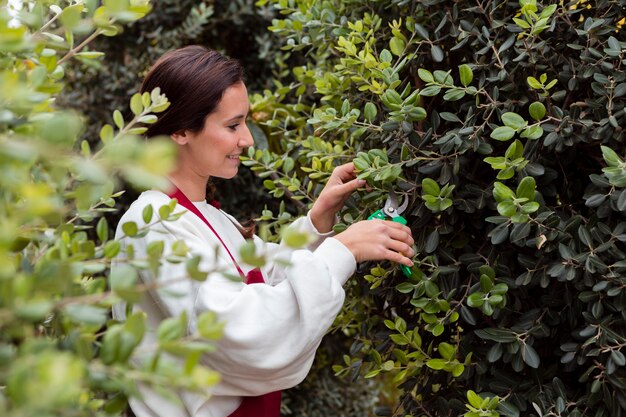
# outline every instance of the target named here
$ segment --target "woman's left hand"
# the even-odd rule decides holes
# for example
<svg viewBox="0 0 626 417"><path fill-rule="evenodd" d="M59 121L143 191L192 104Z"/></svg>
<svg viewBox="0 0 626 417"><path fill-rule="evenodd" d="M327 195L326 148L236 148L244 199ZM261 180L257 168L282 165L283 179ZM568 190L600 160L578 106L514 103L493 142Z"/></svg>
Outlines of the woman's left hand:
<svg viewBox="0 0 626 417"><path fill-rule="evenodd" d="M352 162L339 166L334 169L326 185L315 202L310 212L310 218L318 232L323 233L329 232L334 225L337 212L342 208L345 202L353 191L365 185L366 181L357 179L354 170L354 165Z"/></svg>

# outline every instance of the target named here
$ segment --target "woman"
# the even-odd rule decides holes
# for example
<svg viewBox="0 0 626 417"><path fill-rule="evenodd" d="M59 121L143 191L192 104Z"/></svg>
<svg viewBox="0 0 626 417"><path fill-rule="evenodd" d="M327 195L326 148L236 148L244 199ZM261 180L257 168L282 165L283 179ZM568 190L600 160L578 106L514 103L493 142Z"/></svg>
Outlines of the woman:
<svg viewBox="0 0 626 417"><path fill-rule="evenodd" d="M225 325L215 353L205 355L203 363L219 372L222 378L209 395L182 393L177 405L142 386L143 399L130 401L136 417L176 417L279 416L280 390L292 387L303 380L311 366L317 346L342 306L344 295L342 286L354 271L356 262L368 260L389 260L411 266L413 240L408 227L393 222L377 220L361 221L335 236L331 231L338 211L352 192L365 183L355 178L354 167L351 163L337 167L307 216L298 220L291 226L310 233L317 238L306 250L291 250L278 244L267 244L252 236L259 252L266 254L269 264L260 271L243 264L237 254L250 232L225 213L207 203L207 183L211 177L232 178L237 174L242 152L254 143L245 121L250 107L239 62L198 46L190 46L166 54L151 68L142 85L142 91L150 91L158 86L172 104L148 130L148 136L168 135L178 147L177 166L169 176L173 188L165 192L155 190L144 192L131 206L120 221L117 236L122 236L121 225L129 220L143 225L142 210L150 204L157 208L169 202L171 197L179 199L176 211L186 211L177 221L159 224L144 237L131 240L138 257L142 255L151 241L164 241L167 249L174 241L183 240L193 254L202 254L201 270L213 270L217 267L243 277L242 281L235 281L213 272L205 282L179 280L149 294L136 306L147 313L151 330L143 343L155 343L154 330L164 318L186 311L192 333L198 315L208 310L216 312ZM144 275L142 279L162 281L186 275L185 265L165 263L156 276ZM116 317L122 318L124 308L115 308ZM273 262L278 259L289 260L290 266Z"/></svg>

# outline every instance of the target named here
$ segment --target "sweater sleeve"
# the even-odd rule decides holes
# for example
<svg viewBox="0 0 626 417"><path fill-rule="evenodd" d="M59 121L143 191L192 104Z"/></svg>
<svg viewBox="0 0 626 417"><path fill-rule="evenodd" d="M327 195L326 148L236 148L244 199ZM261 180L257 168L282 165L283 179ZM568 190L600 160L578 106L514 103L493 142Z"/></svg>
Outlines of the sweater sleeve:
<svg viewBox="0 0 626 417"><path fill-rule="evenodd" d="M206 281L197 283L187 279L177 280L151 293L152 301L166 315L176 315L185 310L190 316L190 331L194 331L197 316L206 311L214 311L225 325L222 338L216 342L217 351L203 356L202 363L221 373L222 382L214 388L214 395L251 396L292 387L302 381L310 369L317 347L342 306L345 295L342 286L353 272L356 265L353 254L336 239L328 238L313 251L307 249L292 251L289 258L290 266L284 268L284 279L277 285L254 284L248 285L228 278L218 272L210 273ZM229 269L230 273L236 272L228 256L214 256L219 243L208 233L198 233L207 227L191 213L185 213L178 220L160 224L134 243L137 256L142 256L150 242L161 240L168 249L177 240L184 241L191 253L201 255L200 270ZM163 282L172 282L173 278L185 277L186 272L184 263L165 263L153 279ZM124 221L132 220L141 223L142 205L137 205L128 211Z"/></svg>
<svg viewBox="0 0 626 417"><path fill-rule="evenodd" d="M217 395L256 395L292 387L302 381L310 369L316 349L342 306L345 295L342 285L353 272L355 265L354 256L340 243L331 237L313 252L306 250L295 251L291 258L291 266L285 268L285 280L274 286L261 284L243 285L214 275L201 285L196 306L198 313L207 310L215 311L225 323L223 338L218 341L218 352L207 356L207 364L222 374L223 383L215 389Z"/></svg>
<svg viewBox="0 0 626 417"><path fill-rule="evenodd" d="M262 239L255 235L253 238L258 251L266 256L266 259L273 260L278 260L279 262L268 262L262 269L266 282L272 285L276 285L281 282L286 278L285 269L280 262L281 260L289 261L294 250L282 242L280 244L264 242ZM335 232L320 233L313 224L309 214L306 216L300 217L287 227L309 234L311 239L306 248L314 252L326 239L333 236Z"/></svg>

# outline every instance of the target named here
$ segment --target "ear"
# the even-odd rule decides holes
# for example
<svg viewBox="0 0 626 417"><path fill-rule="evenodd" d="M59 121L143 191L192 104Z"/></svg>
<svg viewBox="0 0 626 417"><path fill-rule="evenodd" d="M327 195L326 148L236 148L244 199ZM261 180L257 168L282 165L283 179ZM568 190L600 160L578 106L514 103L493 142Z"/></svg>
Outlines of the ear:
<svg viewBox="0 0 626 417"><path fill-rule="evenodd" d="M190 132L186 130L181 130L170 135L171 139L177 144L180 145L184 145L188 143L190 139Z"/></svg>

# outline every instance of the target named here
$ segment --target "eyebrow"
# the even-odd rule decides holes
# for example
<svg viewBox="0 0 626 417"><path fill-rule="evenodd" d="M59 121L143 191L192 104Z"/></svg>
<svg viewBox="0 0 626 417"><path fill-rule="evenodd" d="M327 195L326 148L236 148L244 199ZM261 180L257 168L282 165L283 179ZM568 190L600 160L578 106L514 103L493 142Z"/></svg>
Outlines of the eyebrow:
<svg viewBox="0 0 626 417"><path fill-rule="evenodd" d="M234 116L227 120L227 122L233 121L235 120L244 119L246 116L242 114L241 114Z"/></svg>

